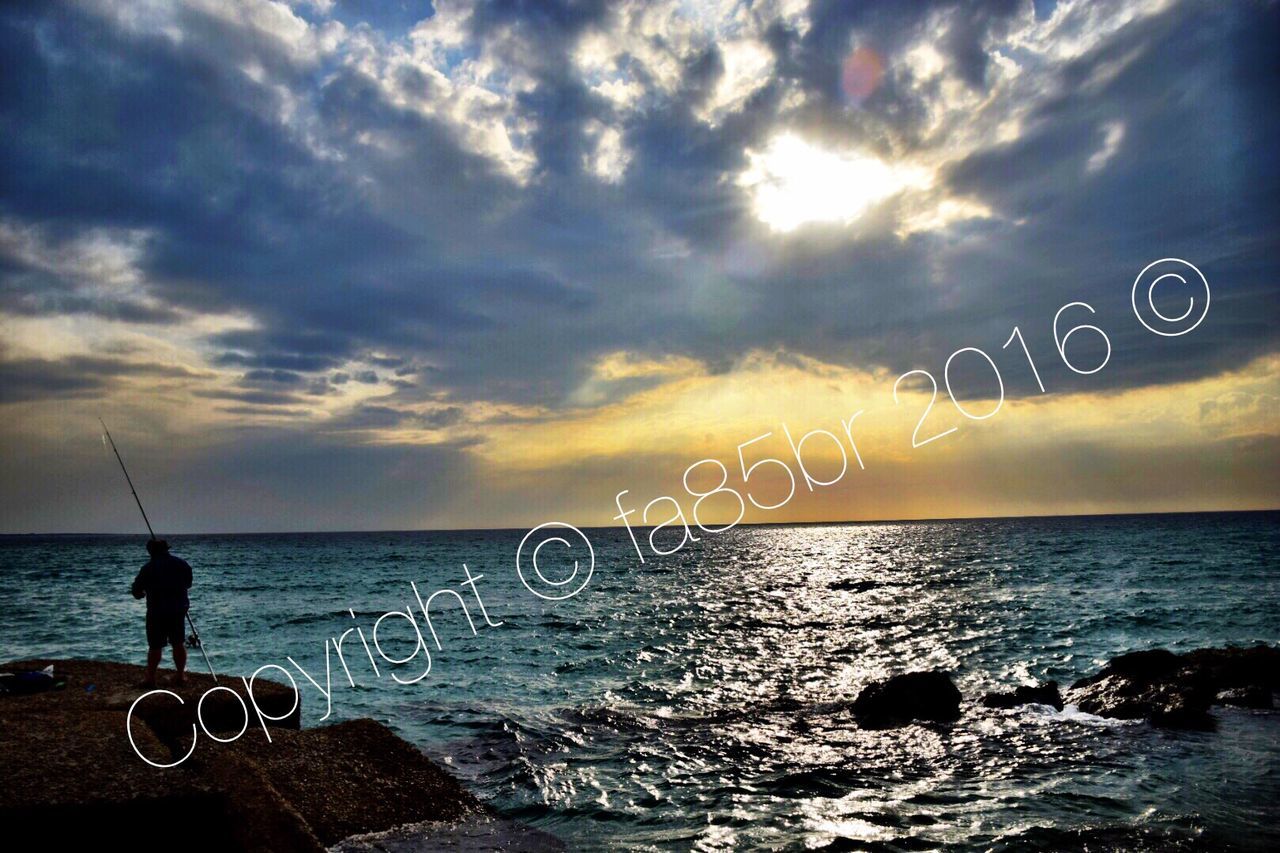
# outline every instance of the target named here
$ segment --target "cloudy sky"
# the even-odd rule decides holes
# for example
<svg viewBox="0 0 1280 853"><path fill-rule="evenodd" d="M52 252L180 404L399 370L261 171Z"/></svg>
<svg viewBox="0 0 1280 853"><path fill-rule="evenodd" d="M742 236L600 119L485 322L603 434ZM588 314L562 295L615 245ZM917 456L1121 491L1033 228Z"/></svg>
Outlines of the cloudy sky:
<svg viewBox="0 0 1280 853"><path fill-rule="evenodd" d="M160 532L516 526L551 520L609 524L618 490L640 505L661 494L681 495L684 468L703 457L723 460L741 487L738 445L769 432L745 457L795 460L782 433L851 429L865 467L749 519L767 521L1274 507L1280 504L1280 255L1279 10L1274 2L615 2L91 1L4 4L0 18L0 531L137 531L139 521L95 419L110 425ZM1148 332L1130 305L1134 278L1150 261L1187 258L1208 278L1213 306L1195 330L1175 337ZM913 368L942 379L949 354L966 346L983 349L999 368L1006 398L990 419L966 419L942 390L916 437L957 430L914 449L911 437L930 399L927 378L895 379ZM973 351L957 358L949 379L962 406L980 416L1000 402L994 373ZM1169 318L1201 309L1202 292L1166 279L1150 303ZM751 483L760 504L778 503L788 490L780 465L763 465ZM832 442L817 435L805 455L818 480L841 470ZM1088 324L1057 354L1052 319L1068 302L1057 332ZM737 512L722 496L704 505L708 518Z"/></svg>

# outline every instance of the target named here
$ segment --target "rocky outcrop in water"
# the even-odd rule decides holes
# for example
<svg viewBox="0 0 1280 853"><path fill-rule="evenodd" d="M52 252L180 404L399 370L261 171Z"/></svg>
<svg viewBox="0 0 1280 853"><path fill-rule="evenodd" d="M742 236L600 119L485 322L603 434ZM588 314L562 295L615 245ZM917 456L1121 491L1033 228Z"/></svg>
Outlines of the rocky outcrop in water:
<svg viewBox="0 0 1280 853"><path fill-rule="evenodd" d="M1215 700L1215 704L1252 709L1271 709L1275 707L1272 689L1256 686L1229 688L1218 692Z"/></svg>
<svg viewBox="0 0 1280 853"><path fill-rule="evenodd" d="M1210 730L1216 725L1209 709L1216 703L1242 704L1248 707L1271 707L1273 690L1280 689L1280 649L1261 645L1250 648L1201 649L1180 655L1163 649L1130 653L1113 658L1103 670L1072 685L1066 699L1087 713L1118 719L1145 719L1159 727L1199 730Z"/></svg>
<svg viewBox="0 0 1280 853"><path fill-rule="evenodd" d="M1029 704L1035 704L1051 706L1060 711L1064 706L1057 682L1049 681L1038 686L1020 686L1010 692L994 692L986 694L981 701L985 707L999 709L1008 709Z"/></svg>
<svg viewBox="0 0 1280 853"><path fill-rule="evenodd" d="M64 689L0 699L0 820L7 826L23 826L45 847L92 850L119 843L135 849L322 851L349 836L425 821L443 829L491 816L487 808L419 750L373 720L357 720L301 731L291 688L257 679L253 696L266 715L285 717L271 724L270 744L255 716L239 739L220 744L200 731L196 750L179 766L163 769L147 765L134 751L126 734L126 714L141 693L142 667L101 662L41 660L10 664L0 669L30 671L52 663ZM178 759L190 748L196 705L214 683L208 676L190 674L184 687L168 687L184 699L138 704L131 731L138 751L160 764ZM246 722L238 700L227 689L209 693L200 716L211 732L229 741ZM244 697L243 682L224 676L218 684Z"/></svg>
<svg viewBox="0 0 1280 853"><path fill-rule="evenodd" d="M942 671L919 671L896 675L882 682L874 682L863 688L850 708L859 725L866 728L884 728L907 724L916 721L951 722L959 719L961 695L948 674Z"/></svg>

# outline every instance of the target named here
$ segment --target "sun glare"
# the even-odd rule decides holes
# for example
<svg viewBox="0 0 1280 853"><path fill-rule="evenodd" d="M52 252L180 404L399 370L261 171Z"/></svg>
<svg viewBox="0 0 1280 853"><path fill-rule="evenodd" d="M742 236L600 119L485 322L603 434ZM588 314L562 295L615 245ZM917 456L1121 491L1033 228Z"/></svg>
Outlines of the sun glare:
<svg viewBox="0 0 1280 853"><path fill-rule="evenodd" d="M748 151L750 166L739 178L739 184L751 190L756 217L775 231L789 232L808 222L832 222L849 225L875 204L911 187L922 187L928 184L927 174L919 167L889 164L873 156L857 152L840 153L822 149L790 133L772 139L765 151Z"/></svg>

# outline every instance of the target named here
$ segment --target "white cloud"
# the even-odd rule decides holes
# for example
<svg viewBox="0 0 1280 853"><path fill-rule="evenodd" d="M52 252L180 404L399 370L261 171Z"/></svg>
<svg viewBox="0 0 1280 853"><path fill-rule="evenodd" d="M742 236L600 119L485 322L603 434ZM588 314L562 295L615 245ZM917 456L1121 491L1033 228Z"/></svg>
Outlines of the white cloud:
<svg viewBox="0 0 1280 853"><path fill-rule="evenodd" d="M597 121L592 121L585 129L588 138L593 141L594 151L587 155L585 165L588 171L605 181L611 183L619 182L623 177L631 156L624 146L621 133L618 128L606 126Z"/></svg>
<svg viewBox="0 0 1280 853"><path fill-rule="evenodd" d="M97 296L133 298L142 301L151 299L138 265L151 234L143 229L93 228L64 241L54 241L39 228L11 221L0 221L0 256L15 261L24 266L46 272L75 286L79 291Z"/></svg>
<svg viewBox="0 0 1280 853"><path fill-rule="evenodd" d="M289 4L272 0L182 0L178 2L165 2L161 0L81 0L86 7L112 20L125 32L147 35L164 35L177 44L187 40L183 27L185 15L192 12L248 32L280 48L281 55L294 62L313 63L337 48L344 30L340 23L329 21L315 27L294 13Z"/></svg>
<svg viewBox="0 0 1280 853"><path fill-rule="evenodd" d="M458 135L464 146L492 160L517 182L527 181L538 163L527 141L536 127L533 117L517 110L516 96L533 88L533 79L517 66L504 62L489 45L468 42L468 24L473 11L467 4L439 2L435 15L417 25L406 40L390 41L362 33L357 47L346 52L344 61L375 81L390 104L444 121Z"/></svg>
<svg viewBox="0 0 1280 853"><path fill-rule="evenodd" d="M1089 158L1086 165L1086 172L1096 172L1105 167L1118 151L1125 135L1125 125L1121 122L1110 122L1102 126L1103 138L1102 145Z"/></svg>
<svg viewBox="0 0 1280 853"><path fill-rule="evenodd" d="M1124 26L1135 20L1156 14L1168 8L1173 0L1112 0L1108 2L1093 0L1064 0L1057 4L1051 17L1045 22L1034 21L1010 34L1009 43L1057 61L1065 61L1085 54Z"/></svg>
<svg viewBox="0 0 1280 853"><path fill-rule="evenodd" d="M768 82L774 70L774 60L772 52L762 43L753 39L738 39L722 45L721 50L724 70L713 93L698 114L701 119L715 125L726 115L740 110L750 96L756 92Z"/></svg>

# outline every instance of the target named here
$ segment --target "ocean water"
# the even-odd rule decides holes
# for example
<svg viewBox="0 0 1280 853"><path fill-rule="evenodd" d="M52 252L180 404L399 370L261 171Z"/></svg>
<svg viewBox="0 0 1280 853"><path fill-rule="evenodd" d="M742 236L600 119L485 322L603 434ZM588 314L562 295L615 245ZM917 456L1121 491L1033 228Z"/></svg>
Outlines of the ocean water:
<svg viewBox="0 0 1280 853"><path fill-rule="evenodd" d="M332 721L362 715L382 720L448 767L503 815L553 833L573 849L1059 850L1280 849L1280 713L1219 709L1216 733L1169 732L1039 707L994 712L976 704L983 692L1050 678L1067 684L1127 650L1280 642L1280 513L1237 513L736 528L641 565L624 530L586 530L597 555L589 584L562 602L538 599L519 582L513 558L524 531L172 536L173 549L194 566L193 613L217 670L242 674L292 658L324 685L326 641L358 625L367 637L383 612L418 608L411 581L423 598L447 586L462 592L477 629L473 635L456 600L441 595L432 604L431 671L415 684L397 684L422 674L426 662L406 618L389 617L378 631L387 655L414 659L376 676L354 632L343 643L354 689L332 657ZM127 591L144 557L142 537L0 537L0 661L35 656L144 660L143 607ZM919 667L951 670L966 700L959 723L864 732L854 724L846 706L868 681ZM307 726L320 724L327 703L296 671ZM487 625L462 574L466 563L492 622ZM560 576L547 549L542 570L554 581Z"/></svg>

